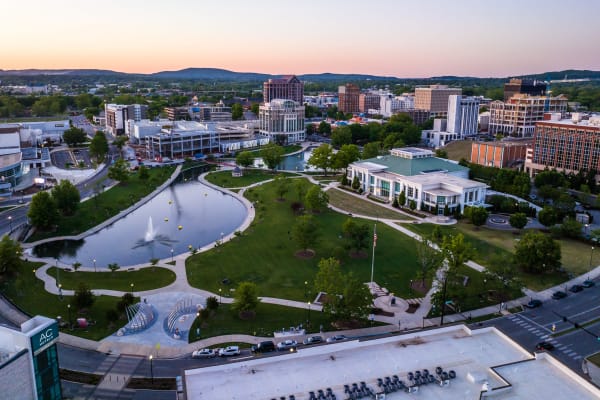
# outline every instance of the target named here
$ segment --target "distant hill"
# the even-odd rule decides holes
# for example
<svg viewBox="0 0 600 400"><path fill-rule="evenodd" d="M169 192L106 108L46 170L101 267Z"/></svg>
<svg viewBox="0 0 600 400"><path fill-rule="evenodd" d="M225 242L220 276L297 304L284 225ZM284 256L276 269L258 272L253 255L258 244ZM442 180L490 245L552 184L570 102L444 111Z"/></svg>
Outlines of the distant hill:
<svg viewBox="0 0 600 400"><path fill-rule="evenodd" d="M298 75L298 78L305 81L348 81L371 80L400 80L396 77L389 77L372 75L358 74L348 74L326 73L321 73L319 74L310 74Z"/></svg>
<svg viewBox="0 0 600 400"><path fill-rule="evenodd" d="M215 68L188 68L176 71L163 71L147 75L149 77L162 79L211 80L243 81L252 80L261 80L268 79L271 75L266 74L243 72L236 72L228 70Z"/></svg>
<svg viewBox="0 0 600 400"><path fill-rule="evenodd" d="M131 75L129 74L110 70L90 69L27 69L23 70L0 70L0 75L11 76L21 76L60 75L87 76L118 76Z"/></svg>

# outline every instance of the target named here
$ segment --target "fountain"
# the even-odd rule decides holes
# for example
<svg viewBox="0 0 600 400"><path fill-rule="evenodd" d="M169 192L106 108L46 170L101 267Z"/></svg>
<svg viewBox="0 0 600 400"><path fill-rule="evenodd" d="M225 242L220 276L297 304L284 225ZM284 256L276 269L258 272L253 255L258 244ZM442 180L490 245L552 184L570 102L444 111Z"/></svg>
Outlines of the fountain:
<svg viewBox="0 0 600 400"><path fill-rule="evenodd" d="M145 237L144 238L145 242L149 242L153 241L156 235L157 231L153 228L153 223L152 218L150 215L148 219L147 229L145 233Z"/></svg>

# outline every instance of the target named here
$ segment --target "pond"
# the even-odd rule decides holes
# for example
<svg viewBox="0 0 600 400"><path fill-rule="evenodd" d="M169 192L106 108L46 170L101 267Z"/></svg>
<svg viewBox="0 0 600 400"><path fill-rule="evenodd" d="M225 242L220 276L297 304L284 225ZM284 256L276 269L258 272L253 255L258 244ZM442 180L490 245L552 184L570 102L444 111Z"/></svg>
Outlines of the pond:
<svg viewBox="0 0 600 400"><path fill-rule="evenodd" d="M180 179L141 207L109 226L81 240L59 240L35 246L32 250L32 254L37 257L57 258L61 263L68 264L79 262L85 266L92 266L95 258L97 268L105 268L110 263L117 263L122 266L146 263L153 258L166 259L189 251L189 245L198 248L220 239L238 229L246 218L247 212L245 207L238 199L206 186L191 177L186 180Z"/></svg>
<svg viewBox="0 0 600 400"><path fill-rule="evenodd" d="M310 158L315 147L310 147L305 150L301 152L284 156L281 162L277 168L279 170L294 171L298 171L300 172L305 171L311 172L318 171L318 169L307 165L307 162ZM256 158L253 165L254 167L263 168L267 168L262 159L263 158Z"/></svg>

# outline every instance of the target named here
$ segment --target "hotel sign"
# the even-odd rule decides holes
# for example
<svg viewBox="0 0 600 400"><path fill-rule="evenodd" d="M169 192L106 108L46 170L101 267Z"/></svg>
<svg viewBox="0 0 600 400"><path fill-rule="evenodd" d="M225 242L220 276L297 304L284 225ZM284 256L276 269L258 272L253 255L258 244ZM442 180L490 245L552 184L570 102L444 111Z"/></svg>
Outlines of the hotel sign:
<svg viewBox="0 0 600 400"><path fill-rule="evenodd" d="M46 327L39 332L35 334L31 337L31 345L32 351L34 355L44 350L52 344L58 339L59 330L58 327L58 323L54 322L54 323Z"/></svg>

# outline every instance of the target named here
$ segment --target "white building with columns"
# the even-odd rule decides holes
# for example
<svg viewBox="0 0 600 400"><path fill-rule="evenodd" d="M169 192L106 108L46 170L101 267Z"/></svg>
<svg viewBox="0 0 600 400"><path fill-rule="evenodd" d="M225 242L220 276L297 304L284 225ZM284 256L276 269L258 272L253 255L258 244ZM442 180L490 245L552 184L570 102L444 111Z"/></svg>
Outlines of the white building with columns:
<svg viewBox="0 0 600 400"><path fill-rule="evenodd" d="M392 202L401 192L405 193L407 205L413 200L416 204L416 209L442 214L447 205L449 213L455 212L457 208L463 213L465 206L484 206L487 187L488 185L468 179L468 169L452 161L435 157L432 151L416 148L404 148L392 149L389 155L358 161L348 165L348 178L351 182L356 176L362 190L382 199Z"/></svg>
<svg viewBox="0 0 600 400"><path fill-rule="evenodd" d="M283 144L288 144L300 142L305 140L305 128L304 124L305 114L305 107L292 100L282 99L274 99L267 103L261 105L259 109L259 134L269 137L272 142L278 141L278 138L283 138Z"/></svg>

